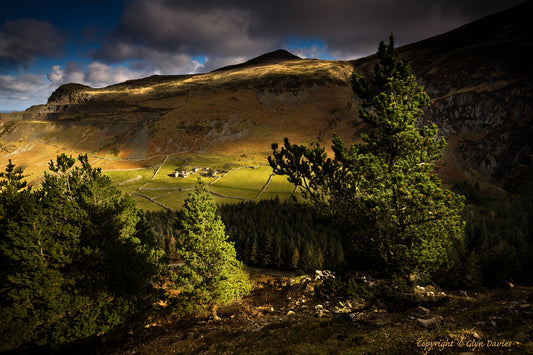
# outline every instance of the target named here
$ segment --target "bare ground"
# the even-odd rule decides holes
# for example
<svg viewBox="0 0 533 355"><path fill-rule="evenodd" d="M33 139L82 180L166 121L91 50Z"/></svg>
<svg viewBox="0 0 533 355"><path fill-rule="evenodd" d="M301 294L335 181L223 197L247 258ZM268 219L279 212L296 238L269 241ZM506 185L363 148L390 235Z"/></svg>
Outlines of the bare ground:
<svg viewBox="0 0 533 355"><path fill-rule="evenodd" d="M406 302L404 297L386 299L343 296L322 292L322 283L313 278L297 278L285 273L261 271L252 275L253 289L251 295L218 311L219 321L209 317L165 318L140 331L114 341L103 341L86 350L91 353L112 354L421 354L501 353L533 354L533 287L508 286L502 289L475 292L455 291L442 291L431 286L414 289L414 302ZM386 286L386 282L377 280L369 283L368 288Z"/></svg>

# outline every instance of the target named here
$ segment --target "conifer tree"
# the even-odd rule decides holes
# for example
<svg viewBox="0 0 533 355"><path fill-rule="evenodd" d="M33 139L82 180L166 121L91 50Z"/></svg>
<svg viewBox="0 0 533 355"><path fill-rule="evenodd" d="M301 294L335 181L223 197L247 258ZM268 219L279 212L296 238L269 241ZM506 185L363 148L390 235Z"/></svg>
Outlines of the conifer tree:
<svg viewBox="0 0 533 355"><path fill-rule="evenodd" d="M435 163L440 157L445 144L444 138L438 138L437 126L419 127L415 123L429 103L429 97L417 83L406 60L399 60L394 50L394 42L391 35L389 44L380 43L377 55L378 62L367 80L354 73L352 82L354 91L362 100L359 112L361 119L368 125L369 133L360 135L362 142L352 144L348 149L338 136L333 139L334 158L329 158L318 142L308 146L291 145L287 137L280 151L277 144L272 144L273 154L269 161L276 174L287 175L289 181L302 188L305 196L320 213L341 221L346 225L355 251L355 257L360 267L373 267L389 273L399 273L405 275L410 273L427 274L447 265L447 248L455 241L462 237L464 226L460 213L464 205L463 198L444 188L434 171Z"/></svg>
<svg viewBox="0 0 533 355"><path fill-rule="evenodd" d="M316 258L315 249L312 243L308 241L306 241L303 246L302 252L301 252L298 266L300 270L307 271L314 271L312 270L316 268Z"/></svg>
<svg viewBox="0 0 533 355"><path fill-rule="evenodd" d="M289 265L288 264L289 269L295 270L298 269L298 268L300 264L300 253L297 247L295 245L292 249L292 252L290 260Z"/></svg>
<svg viewBox="0 0 533 355"><path fill-rule="evenodd" d="M157 249L155 240L144 223L141 213L136 209L133 201L113 186L109 178L89 165L87 156L79 156L80 166L75 166L75 159L61 154L50 166L51 173L46 173L40 188L30 191L16 188L0 191L0 258L2 262L0 277L0 320L0 350L14 349L22 345L58 345L91 336L129 327L144 320L158 295L154 285L165 266L165 260ZM10 183L9 173L3 176L9 184L20 187L20 183ZM17 171L9 163L8 170Z"/></svg>
<svg viewBox="0 0 533 355"><path fill-rule="evenodd" d="M26 187L26 181L23 180L24 176L23 175L23 171L21 168L17 168L12 162L10 158L6 167L5 172L0 172L0 178L3 178L0 181L0 192L17 192L22 189Z"/></svg>
<svg viewBox="0 0 533 355"><path fill-rule="evenodd" d="M216 213L216 206L208 192L202 188L196 188L194 192L189 194L185 201L179 217L177 223L182 235L182 242L178 252L186 264L178 271L177 282L182 291L181 295L189 305L200 305L213 311L216 317L216 305L227 303L248 293L250 289L247 275L243 270L243 264L237 260L233 244L227 241L224 224Z"/></svg>
<svg viewBox="0 0 533 355"><path fill-rule="evenodd" d="M272 262L271 266L272 266L278 269L282 267L283 263L282 254L282 241L281 236L278 231L274 238L272 252Z"/></svg>

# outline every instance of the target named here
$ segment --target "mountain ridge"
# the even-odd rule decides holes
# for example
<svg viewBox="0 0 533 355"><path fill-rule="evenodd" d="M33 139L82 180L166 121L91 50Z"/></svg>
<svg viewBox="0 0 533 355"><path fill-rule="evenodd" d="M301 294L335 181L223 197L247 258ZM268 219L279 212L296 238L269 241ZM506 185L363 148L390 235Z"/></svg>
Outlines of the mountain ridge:
<svg viewBox="0 0 533 355"><path fill-rule="evenodd" d="M77 84L67 84L60 87L51 95L47 104L31 107L22 114L23 118L3 119L0 124L0 163L18 155L28 160L28 166L38 165L39 161L31 155L45 143L102 156L117 152L116 159L146 159L151 156L186 151L203 151L239 155L244 152L266 156L271 142L280 142L286 135L295 143L307 143L318 136L326 146L334 133L339 133L349 143L365 129L357 114L357 99L351 90L350 77L353 70L361 74L367 73L376 62L375 55L351 61L331 61L302 59L284 50L262 54L243 63L200 74L156 76L133 80L101 88L92 88ZM464 181L493 185L504 190L515 191L530 182L532 149L530 140L533 114L531 104L533 96L531 69L527 63L533 62L533 36L525 15L533 10L531 1L511 9L484 18L435 37L397 48L399 56L410 57L413 71L433 100L420 124L436 123L449 144L439 167L439 172L450 184Z"/></svg>
<svg viewBox="0 0 533 355"><path fill-rule="evenodd" d="M298 60L303 59L283 49L279 49L255 57L245 62L215 69L210 73L226 71L250 67L281 63L287 61ZM209 73L198 73L195 74L161 75L154 75L147 77L137 79L133 79L107 86L101 89L110 88L114 88L127 87L131 88L140 87L156 83L161 84L166 82L170 82L188 79L194 76L207 74ZM69 97L74 91L89 90L94 90L96 89L86 85L75 83L67 83L59 86L51 95L47 101L48 104L52 103L61 102L65 96Z"/></svg>

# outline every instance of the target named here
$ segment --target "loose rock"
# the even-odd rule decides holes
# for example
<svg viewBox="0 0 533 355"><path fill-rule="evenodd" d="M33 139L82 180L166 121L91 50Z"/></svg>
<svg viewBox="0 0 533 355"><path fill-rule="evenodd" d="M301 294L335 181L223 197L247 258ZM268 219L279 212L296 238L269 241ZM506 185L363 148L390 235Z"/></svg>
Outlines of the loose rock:
<svg viewBox="0 0 533 355"><path fill-rule="evenodd" d="M429 319L424 319L418 318L418 323L422 326L427 329L440 329L443 323L443 319L441 316L437 316Z"/></svg>

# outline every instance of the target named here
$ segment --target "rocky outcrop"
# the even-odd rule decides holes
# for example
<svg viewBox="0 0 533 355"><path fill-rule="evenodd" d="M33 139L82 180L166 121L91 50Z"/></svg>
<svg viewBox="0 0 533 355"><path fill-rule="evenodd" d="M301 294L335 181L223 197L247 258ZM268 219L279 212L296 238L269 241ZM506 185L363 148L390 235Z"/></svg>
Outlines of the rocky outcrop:
<svg viewBox="0 0 533 355"><path fill-rule="evenodd" d="M532 148L531 142L533 122L533 107L531 103L533 99L533 92L531 87L526 87L523 82L513 85L509 85L489 91L470 91L436 99L425 115L427 121L437 123L443 135L457 141L457 153L464 161L469 166L498 185L511 190L519 189L527 178L527 169L531 166Z"/></svg>
<svg viewBox="0 0 533 355"><path fill-rule="evenodd" d="M84 92L87 89L92 89L88 86L83 85L79 84L71 83L62 85L52 93L48 100L47 104L65 104L80 104L88 102L90 99L92 97Z"/></svg>
<svg viewBox="0 0 533 355"><path fill-rule="evenodd" d="M533 131L533 77L531 65L533 61L533 31L527 14L533 12L533 3L529 2L515 8L452 31L447 37L441 36L431 41L426 41L405 49L408 53L423 45L435 48L433 56L413 59L413 67L433 98L431 107L427 110L424 121L438 123L443 136L456 141L455 151L466 164L493 183L507 190L516 191L524 188L524 184L531 180L530 170L533 151L532 141ZM431 45L437 41L439 45Z"/></svg>

